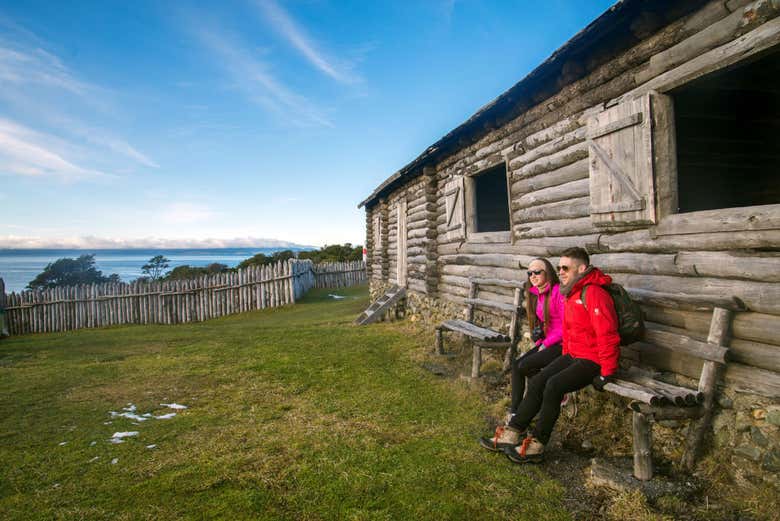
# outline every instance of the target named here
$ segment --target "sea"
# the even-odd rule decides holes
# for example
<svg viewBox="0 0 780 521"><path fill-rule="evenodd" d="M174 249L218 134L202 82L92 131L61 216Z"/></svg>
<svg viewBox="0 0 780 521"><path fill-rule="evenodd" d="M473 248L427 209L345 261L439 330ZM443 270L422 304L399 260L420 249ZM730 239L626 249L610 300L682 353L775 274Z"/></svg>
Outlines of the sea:
<svg viewBox="0 0 780 521"><path fill-rule="evenodd" d="M80 250L50 249L0 249L0 278L4 280L6 293L23 291L29 282L42 272L47 265L61 258L75 258L84 254L94 254L96 267L106 276L115 273L125 282L130 282L143 275L141 268L154 256L162 255L169 259L169 270L182 265L201 267L214 263L221 263L233 268L242 261L259 253L269 255L277 251L290 249L294 251L298 248L276 247L274 248L226 248L204 249L112 249Z"/></svg>

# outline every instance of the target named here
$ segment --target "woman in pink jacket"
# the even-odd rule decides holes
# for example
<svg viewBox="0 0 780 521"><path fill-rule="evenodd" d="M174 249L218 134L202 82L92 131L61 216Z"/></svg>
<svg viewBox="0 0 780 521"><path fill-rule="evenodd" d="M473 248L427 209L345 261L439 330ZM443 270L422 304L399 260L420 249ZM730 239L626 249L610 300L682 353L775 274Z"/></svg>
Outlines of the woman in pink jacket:
<svg viewBox="0 0 780 521"><path fill-rule="evenodd" d="M527 273L528 279L526 285L526 309L535 311L528 313L528 324L534 347L516 360L512 367L511 378L511 390L512 398L509 413L509 420L514 415L524 395L527 380L562 354L563 314L564 299L560 292L558 276L551 263L544 258L537 258L530 263ZM499 426L494 436L480 438L480 444L486 449L497 452L517 444L516 440L509 436L504 426Z"/></svg>

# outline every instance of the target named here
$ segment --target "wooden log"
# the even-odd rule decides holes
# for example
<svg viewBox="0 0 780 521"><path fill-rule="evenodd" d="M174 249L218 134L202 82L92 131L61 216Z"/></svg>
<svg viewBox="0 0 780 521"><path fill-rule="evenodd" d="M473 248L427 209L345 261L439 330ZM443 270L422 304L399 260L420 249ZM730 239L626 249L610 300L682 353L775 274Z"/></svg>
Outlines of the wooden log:
<svg viewBox="0 0 780 521"><path fill-rule="evenodd" d="M745 312L747 313L737 313L732 323L732 337L747 340L776 345L780 345L780 316L767 314Z"/></svg>
<svg viewBox="0 0 780 521"><path fill-rule="evenodd" d="M772 399L776 399L780 398L780 373L732 362L727 365L725 372L725 380L728 388L741 392L763 396Z"/></svg>
<svg viewBox="0 0 780 521"><path fill-rule="evenodd" d="M674 293L653 291L626 286L626 289L630 294L632 298L643 305L647 305L685 310L692 310L697 311L706 310L710 310L715 307L719 307L736 311L744 311L747 305L739 299L733 296L695 295L684 293Z"/></svg>
<svg viewBox="0 0 780 521"><path fill-rule="evenodd" d="M511 170L516 170L533 163L539 160L583 142L586 136L587 128L583 126L559 136L544 144L526 151L519 151L509 155L509 161L508 168Z"/></svg>
<svg viewBox="0 0 780 521"><path fill-rule="evenodd" d="M531 222L561 219L572 219L590 216L590 197L579 197L570 200L544 204L530 208L526 208L514 211L513 216L514 221L522 226Z"/></svg>
<svg viewBox="0 0 780 521"><path fill-rule="evenodd" d="M518 244L522 244L523 239L543 238L567 236L590 235L600 232L593 224L590 217L581 217L580 218L530 222L517 224L513 228Z"/></svg>
<svg viewBox="0 0 780 521"><path fill-rule="evenodd" d="M471 305L488 307L510 312L514 312L515 310L514 305L486 299L474 298L468 298L465 302Z"/></svg>
<svg viewBox="0 0 780 521"><path fill-rule="evenodd" d="M658 328L658 326L652 323L646 323L646 329L644 335L644 340L674 351L717 363L725 364L728 348L708 342L701 342L687 336L678 334Z"/></svg>
<svg viewBox="0 0 780 521"><path fill-rule="evenodd" d="M608 273L626 273L664 275L678 275L697 276L697 270L689 264L677 264L678 255L672 254L620 253L610 253L608 254L596 254L591 256L591 263Z"/></svg>
<svg viewBox="0 0 780 521"><path fill-rule="evenodd" d="M634 469L633 473L635 478L642 481L646 481L652 478L653 474L652 451L652 425L647 416L643 413L634 411L632 414L633 438L633 455Z"/></svg>
<svg viewBox="0 0 780 521"><path fill-rule="evenodd" d="M489 267L469 265L456 265L452 264L442 266L440 272L447 275L455 275L470 278L481 278L486 279L490 278L508 280L515 280L521 283L526 280L526 274L518 268L511 269L507 268Z"/></svg>
<svg viewBox="0 0 780 521"><path fill-rule="evenodd" d="M679 277L656 275L643 275L615 273L612 279L628 288L639 288L650 291L663 292L674 292L682 294L693 295L715 299L719 299L725 296L734 296L746 305L748 309L764 313L775 314L780 314L780 283L762 283L749 281L722 279L703 277Z"/></svg>
<svg viewBox="0 0 780 521"><path fill-rule="evenodd" d="M647 68L636 75L637 84L641 84L673 68L691 60L710 50L734 39L748 30L764 22L769 18L777 15L777 9L772 7L771 2L755 2L742 9L737 10L731 14L671 47L651 57ZM761 4L761 8L757 8L757 4Z"/></svg>
<svg viewBox="0 0 780 521"><path fill-rule="evenodd" d="M780 241L780 230L769 230L747 231L736 234L732 232L702 233L668 236L659 236L651 238L649 230L644 229L613 234L606 234L602 235L597 246L598 250L592 253L607 252L676 253L682 250L691 251L737 250L771 248L776 248Z"/></svg>
<svg viewBox="0 0 780 521"><path fill-rule="evenodd" d="M679 235L731 231L745 231L776 230L780 229L780 204L711 210L669 215L656 226L651 229L653 236Z"/></svg>
<svg viewBox="0 0 780 521"><path fill-rule="evenodd" d="M669 384L656 379L650 374L635 367L631 367L626 371L619 371L618 376L619 378L630 381L649 388L660 393L672 402L679 406L690 405L694 405L703 401L703 395L695 390Z"/></svg>
<svg viewBox="0 0 780 521"><path fill-rule="evenodd" d="M537 257L544 257L551 261L558 257L565 249L574 246L580 246L588 250L593 246L598 239L598 235L595 234L590 236L570 237L552 237L544 239L528 239L518 240L518 245L525 254Z"/></svg>
<svg viewBox="0 0 780 521"><path fill-rule="evenodd" d="M590 190L590 183L589 179L582 179L563 184L530 192L514 199L511 206L512 210L534 207L539 205L556 202L569 200L575 198L589 196Z"/></svg>
<svg viewBox="0 0 780 521"><path fill-rule="evenodd" d="M704 412L702 406L690 407L653 406L640 402L634 401L629 404L629 408L633 411L640 412L649 417L652 416L654 420L680 420L700 418Z"/></svg>
<svg viewBox="0 0 780 521"><path fill-rule="evenodd" d="M537 176L563 167L582 159L588 157L588 145L583 141L550 155L542 157L530 163L524 165L516 169L510 168L509 171L514 179Z"/></svg>
<svg viewBox="0 0 780 521"><path fill-rule="evenodd" d="M780 373L780 346L763 343L735 338L732 338L729 346L730 360L742 363L746 365L768 370Z"/></svg>
<svg viewBox="0 0 780 521"><path fill-rule="evenodd" d="M451 264L460 265L485 266L515 269L519 267L527 267L534 257L525 255L503 254L457 254L455 255L445 255L439 256L438 261L441 265L449 265Z"/></svg>
<svg viewBox="0 0 780 521"><path fill-rule="evenodd" d="M676 256L675 263L701 276L707 276L753 280L764 282L780 282L780 254L772 252L681 252Z"/></svg>
<svg viewBox="0 0 780 521"><path fill-rule="evenodd" d="M481 365L481 347L477 342L472 342L472 351L473 349L472 358L472 363L471 376L472 380L478 379L480 375Z"/></svg>
<svg viewBox="0 0 780 521"><path fill-rule="evenodd" d="M513 198L533 191L540 190L583 179L587 179L589 175L589 167L588 158L583 158L558 169L548 172L543 175L526 178L522 178L512 183L510 189Z"/></svg>
<svg viewBox="0 0 780 521"><path fill-rule="evenodd" d="M687 438L687 447L683 459L683 464L689 471L693 470L694 464L705 432L709 429L714 410L715 396L717 390L716 386L723 365L709 360L703 363L702 373L699 382L699 391L705 395L703 405L704 413L701 419L690 427ZM708 343L715 346L720 346L727 342L732 314L730 310L715 307L708 337Z"/></svg>
<svg viewBox="0 0 780 521"><path fill-rule="evenodd" d="M630 384L630 382L623 381L606 383L603 390L605 390L628 398L652 405L660 405L664 401L654 394Z"/></svg>

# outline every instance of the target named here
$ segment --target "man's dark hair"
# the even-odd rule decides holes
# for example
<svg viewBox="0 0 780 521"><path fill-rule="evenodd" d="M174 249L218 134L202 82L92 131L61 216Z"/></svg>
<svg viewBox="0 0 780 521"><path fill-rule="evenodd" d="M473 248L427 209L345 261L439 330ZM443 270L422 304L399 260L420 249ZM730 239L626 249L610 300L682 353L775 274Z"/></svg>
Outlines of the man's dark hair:
<svg viewBox="0 0 780 521"><path fill-rule="evenodd" d="M580 262L587 266L590 265L588 252L584 248L578 247L571 247L563 251L560 256L575 259Z"/></svg>

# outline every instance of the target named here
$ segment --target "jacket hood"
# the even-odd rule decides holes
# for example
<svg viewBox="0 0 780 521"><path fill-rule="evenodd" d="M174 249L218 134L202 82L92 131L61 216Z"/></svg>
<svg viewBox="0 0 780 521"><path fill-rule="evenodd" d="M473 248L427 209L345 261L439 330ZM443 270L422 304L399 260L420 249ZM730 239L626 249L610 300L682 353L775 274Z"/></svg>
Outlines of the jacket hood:
<svg viewBox="0 0 780 521"><path fill-rule="evenodd" d="M604 286L612 283L612 278L608 275L604 274L601 270L593 266L588 273L587 273L580 279L575 282L569 294L571 295L579 291L587 284L593 284L601 286Z"/></svg>

